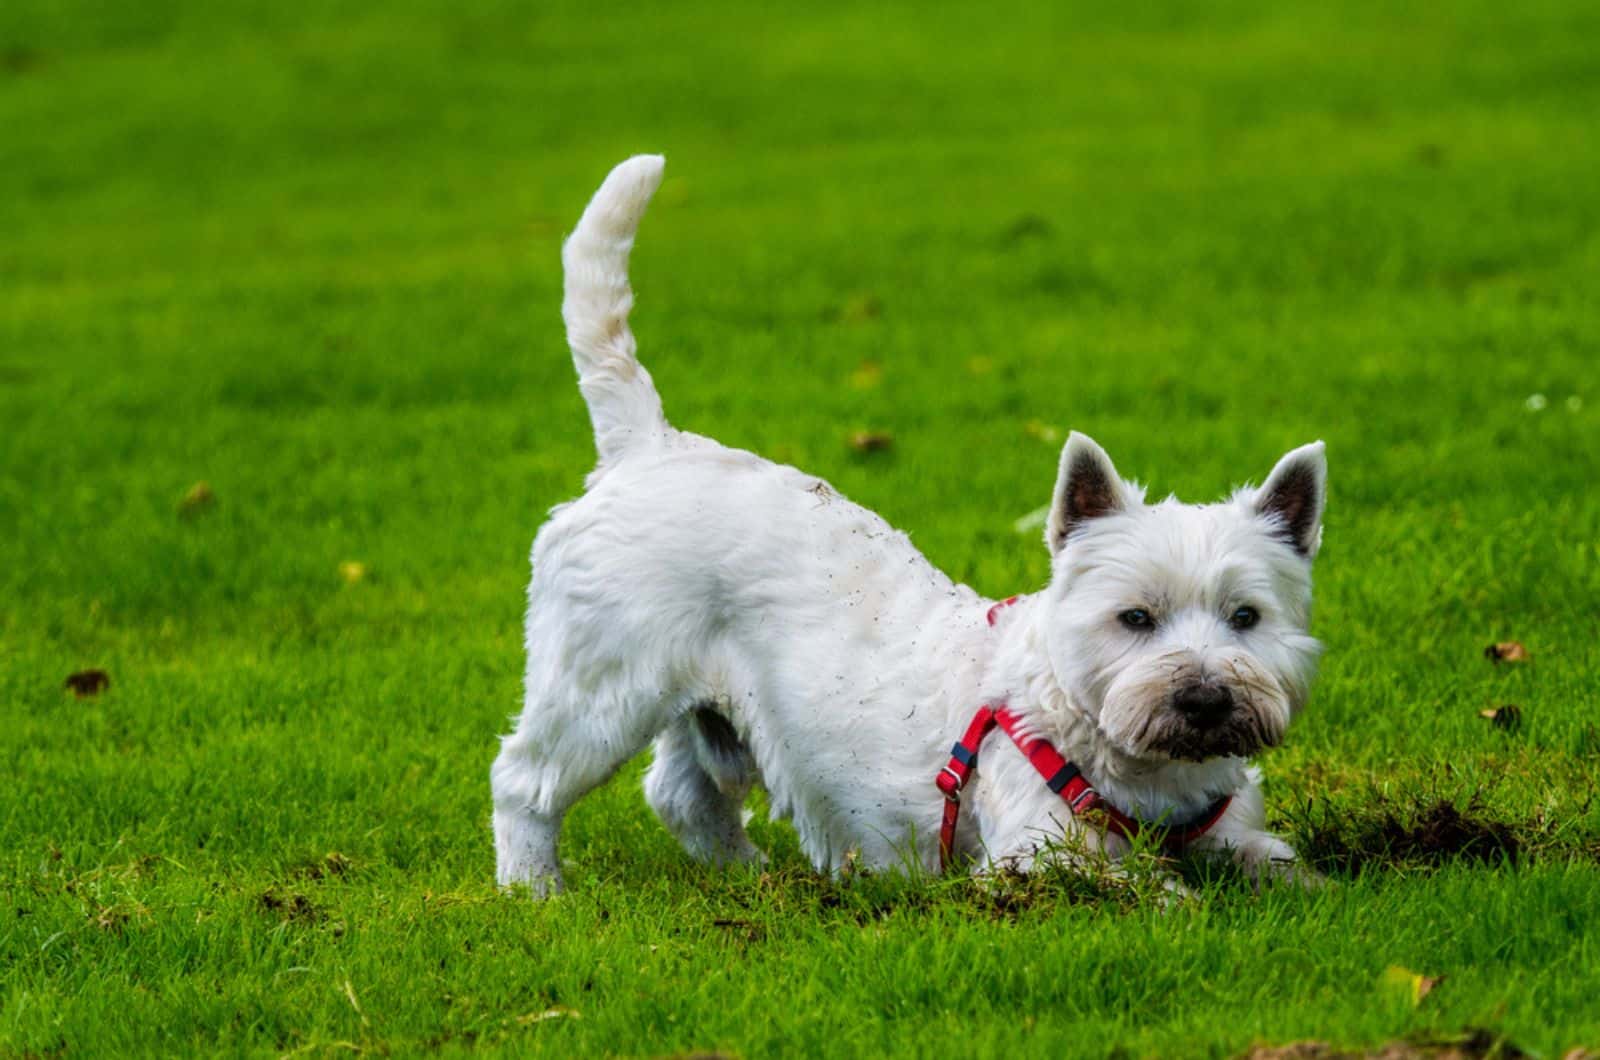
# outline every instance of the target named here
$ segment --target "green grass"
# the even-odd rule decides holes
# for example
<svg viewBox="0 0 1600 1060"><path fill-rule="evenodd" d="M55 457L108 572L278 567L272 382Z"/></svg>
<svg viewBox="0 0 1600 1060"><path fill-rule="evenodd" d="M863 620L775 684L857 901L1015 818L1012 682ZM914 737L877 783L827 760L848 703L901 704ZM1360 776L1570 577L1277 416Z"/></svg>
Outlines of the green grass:
<svg viewBox="0 0 1600 1060"><path fill-rule="evenodd" d="M0 17L0 763L0 1054L400 1053L492 1046L511 1053L1214 1055L1310 1036L1353 1046L1485 1027L1547 1057L1600 1037L1600 810L1595 801L1600 611L1600 189L1600 9L1577 0L1417 9L1387 4L1157 3L1114 18L1097 7L503 4L11 3ZM1313 895L1202 880L1203 902L1173 910L1065 877L985 889L934 880L812 878L786 825L757 825L772 873L718 875L689 864L643 805L635 768L579 806L568 825L569 895L544 905L494 892L486 769L519 695L526 549L546 507L577 493L594 455L559 328L558 241L610 164L641 149L666 152L670 169L635 256L640 344L676 424L807 467L910 531L935 563L993 596L1040 585L1046 556L1013 522L1047 499L1060 431L1083 428L1156 493L1210 499L1313 436L1328 440L1332 479L1315 628L1328 646L1321 685L1286 747L1265 757L1271 815L1337 882ZM1384 975L1394 965L1445 980L1417 1004ZM108 670L110 690L79 701L62 680L86 666ZM892 432L892 450L860 457L844 440L863 427ZM1531 662L1493 666L1484 644L1522 640ZM1496 730L1478 711L1519 704L1521 729ZM184 516L178 503L202 479L216 503ZM1455 809L1461 834L1428 829Z"/></svg>

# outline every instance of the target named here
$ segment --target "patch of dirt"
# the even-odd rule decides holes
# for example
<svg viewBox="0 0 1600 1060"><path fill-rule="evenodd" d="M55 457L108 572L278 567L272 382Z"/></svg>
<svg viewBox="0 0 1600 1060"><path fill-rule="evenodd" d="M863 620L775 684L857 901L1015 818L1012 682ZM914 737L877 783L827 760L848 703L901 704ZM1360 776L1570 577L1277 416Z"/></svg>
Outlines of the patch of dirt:
<svg viewBox="0 0 1600 1060"><path fill-rule="evenodd" d="M1340 1048L1323 1041L1301 1041L1278 1046L1257 1045L1241 1055L1241 1060L1423 1060L1519 1060L1530 1055L1503 1036L1484 1029L1469 1029L1456 1036L1444 1038L1423 1038L1393 1041L1371 1050L1355 1050Z"/></svg>
<svg viewBox="0 0 1600 1060"><path fill-rule="evenodd" d="M64 687L73 692L78 699L92 698L110 687L110 679L108 673L101 669L87 669L72 673L65 680Z"/></svg>
<svg viewBox="0 0 1600 1060"><path fill-rule="evenodd" d="M763 941L766 937L766 930L764 926L745 919L737 918L718 918L711 921L714 927L724 930L732 937L751 943Z"/></svg>
<svg viewBox="0 0 1600 1060"><path fill-rule="evenodd" d="M314 881L343 877L352 869L352 861L340 852L331 851L319 859L311 860L298 868L295 873L302 878Z"/></svg>
<svg viewBox="0 0 1600 1060"><path fill-rule="evenodd" d="M1484 863L1515 862L1525 846L1511 825L1481 816L1475 799L1463 808L1446 799L1439 799L1404 811L1388 804L1362 813L1344 814L1326 808L1317 821L1306 821L1300 846L1303 857L1316 867L1358 874L1371 864L1437 865L1460 859Z"/></svg>
<svg viewBox="0 0 1600 1060"><path fill-rule="evenodd" d="M264 911L280 916L283 920L304 923L318 922L325 918L325 912L303 893L295 892L281 894L274 888L269 888L258 897L258 904Z"/></svg>

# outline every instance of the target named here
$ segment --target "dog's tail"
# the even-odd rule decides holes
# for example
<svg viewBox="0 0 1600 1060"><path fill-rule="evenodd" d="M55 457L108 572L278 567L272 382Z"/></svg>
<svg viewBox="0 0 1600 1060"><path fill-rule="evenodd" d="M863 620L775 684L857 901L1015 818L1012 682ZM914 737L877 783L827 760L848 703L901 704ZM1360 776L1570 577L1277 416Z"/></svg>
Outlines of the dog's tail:
<svg viewBox="0 0 1600 1060"><path fill-rule="evenodd" d="M647 203L660 183L665 159L658 155L638 155L616 166L594 196L562 250L565 275L563 314L581 390L589 408L601 465L615 460L635 446L659 442L669 431L660 399L649 374L637 359L635 339L627 324L633 300L626 269L635 234Z"/></svg>

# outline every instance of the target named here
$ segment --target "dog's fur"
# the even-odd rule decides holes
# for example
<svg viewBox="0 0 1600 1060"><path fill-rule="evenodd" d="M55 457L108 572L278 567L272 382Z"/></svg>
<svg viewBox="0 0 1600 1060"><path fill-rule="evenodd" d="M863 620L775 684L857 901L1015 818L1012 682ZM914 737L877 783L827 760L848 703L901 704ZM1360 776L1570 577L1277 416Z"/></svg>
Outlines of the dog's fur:
<svg viewBox="0 0 1600 1060"><path fill-rule="evenodd" d="M793 820L804 851L817 867L935 865L942 801L933 781L977 705L1002 700L1059 748L1115 807L1148 820L1183 821L1229 793L1233 804L1196 847L1233 856L1251 872L1293 864L1294 851L1264 830L1263 800L1248 755L1278 742L1307 695L1319 649L1308 633L1311 560L1319 545L1326 472L1321 442L1289 452L1260 489L1243 488L1219 504L1147 503L1092 440L1075 432L1065 445L1045 535L1054 559L1050 584L985 622L989 602L932 567L904 535L811 475L670 427L630 334L627 259L646 203L661 179L662 158L640 155L615 168L564 245L566 327L600 455L583 497L556 508L534 542L528 616L525 708L491 769L499 882L560 886L557 838L565 811L653 741L645 788L649 804L693 856L713 863L759 859L743 828L743 801L754 783L765 785L774 815ZM957 846L977 866L1028 867L1040 853L1074 846L1121 856L1128 844L1074 819L1007 738L992 736L968 790Z"/></svg>

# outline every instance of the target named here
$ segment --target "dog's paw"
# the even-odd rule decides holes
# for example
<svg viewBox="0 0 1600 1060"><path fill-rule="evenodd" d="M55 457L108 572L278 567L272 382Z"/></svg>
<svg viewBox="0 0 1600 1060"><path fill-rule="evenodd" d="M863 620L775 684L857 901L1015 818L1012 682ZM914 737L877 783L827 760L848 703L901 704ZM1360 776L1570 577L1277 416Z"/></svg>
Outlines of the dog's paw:
<svg viewBox="0 0 1600 1060"><path fill-rule="evenodd" d="M497 884L501 891L516 895L525 895L536 900L542 900L564 893L566 888L564 880L559 871L541 873L537 872L519 872L513 869L500 871L497 875Z"/></svg>
<svg viewBox="0 0 1600 1060"><path fill-rule="evenodd" d="M1285 885L1296 887L1306 891L1317 891L1333 885L1331 880L1295 857L1271 859L1251 874L1255 888L1258 893L1266 886Z"/></svg>

